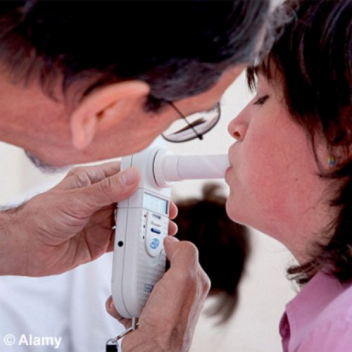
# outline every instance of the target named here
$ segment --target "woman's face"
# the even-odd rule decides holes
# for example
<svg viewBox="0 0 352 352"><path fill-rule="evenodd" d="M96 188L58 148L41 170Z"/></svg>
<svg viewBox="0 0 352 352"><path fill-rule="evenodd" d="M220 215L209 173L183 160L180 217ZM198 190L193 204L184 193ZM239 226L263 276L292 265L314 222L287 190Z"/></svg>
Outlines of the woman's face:
<svg viewBox="0 0 352 352"><path fill-rule="evenodd" d="M226 181L230 187L230 193L227 203L227 212L233 220L255 228L279 240L291 250L298 260L305 260L305 254L310 243L317 240L317 235L330 218L328 203L327 180L319 177L319 172L312 148L307 134L303 128L293 121L285 105L281 90L267 81L260 73L258 79L257 95L228 126L229 133L237 140L229 149L229 158L231 165L226 174ZM323 163L328 160L328 154L323 150L318 150L318 155Z"/></svg>

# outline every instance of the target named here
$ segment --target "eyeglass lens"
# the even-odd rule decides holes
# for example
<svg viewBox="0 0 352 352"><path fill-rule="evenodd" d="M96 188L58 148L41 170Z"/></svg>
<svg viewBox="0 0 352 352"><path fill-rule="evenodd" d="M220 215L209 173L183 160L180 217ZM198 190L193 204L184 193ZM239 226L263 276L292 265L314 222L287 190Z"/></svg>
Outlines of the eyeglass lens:
<svg viewBox="0 0 352 352"><path fill-rule="evenodd" d="M208 111L196 113L186 117L187 123L184 119L180 119L174 122L162 135L167 141L174 142L183 142L191 140L203 135L211 130L216 124L219 121L221 112L219 103L214 108Z"/></svg>

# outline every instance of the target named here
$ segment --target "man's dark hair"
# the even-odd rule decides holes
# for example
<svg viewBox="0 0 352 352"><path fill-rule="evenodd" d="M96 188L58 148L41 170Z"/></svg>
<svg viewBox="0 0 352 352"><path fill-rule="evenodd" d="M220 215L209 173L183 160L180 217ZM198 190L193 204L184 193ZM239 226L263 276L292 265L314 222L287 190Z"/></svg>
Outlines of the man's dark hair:
<svg viewBox="0 0 352 352"><path fill-rule="evenodd" d="M331 155L336 157L337 165L330 173L323 169L316 155L321 171L321 177L340 181L335 185L340 185L338 191L334 191L335 198L331 200L331 205L337 207L338 215L325 231L331 239L328 245L316 245L314 259L297 267L290 267L289 272L301 283L306 283L321 267L327 269L342 281L352 280L352 121L352 0L289 0L282 7L292 20L277 29L283 33L275 43L270 53L259 66L248 70L249 83L253 86L256 72L260 71L264 76L282 89L285 103L293 119L307 131L315 153L315 142L323 135Z"/></svg>
<svg viewBox="0 0 352 352"><path fill-rule="evenodd" d="M0 60L8 69L15 81L38 79L45 92L52 94L52 85L60 79L64 93L76 83L85 82L83 95L97 87L122 80L139 79L146 81L151 87L149 103L154 103L156 109L164 100L173 101L205 91L213 85L224 70L235 64L250 63L253 59L255 48L266 18L269 6L269 0L215 0L150 1L122 0L58 1L29 0L25 1L0 1Z"/></svg>
<svg viewBox="0 0 352 352"><path fill-rule="evenodd" d="M202 267L209 277L211 281L210 295L218 294L219 302L209 309L210 315L217 315L219 318L219 322L225 322L231 317L238 303L238 286L244 271L245 264L250 252L249 232L246 227L232 221L228 216L226 212L226 198L218 193L219 189L219 185L209 183L204 185L202 199L193 198L177 202L178 210L178 215L175 220L178 226L178 232L177 237L181 240L186 240L195 244L199 251L199 261Z"/></svg>

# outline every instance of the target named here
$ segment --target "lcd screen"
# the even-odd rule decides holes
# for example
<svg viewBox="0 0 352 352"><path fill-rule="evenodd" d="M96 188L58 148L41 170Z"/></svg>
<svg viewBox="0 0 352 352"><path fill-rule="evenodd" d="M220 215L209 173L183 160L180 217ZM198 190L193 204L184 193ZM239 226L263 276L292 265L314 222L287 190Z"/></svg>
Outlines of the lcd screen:
<svg viewBox="0 0 352 352"><path fill-rule="evenodd" d="M144 193L143 203L143 207L153 211L167 215L168 213L168 201L158 197L152 195L147 193Z"/></svg>

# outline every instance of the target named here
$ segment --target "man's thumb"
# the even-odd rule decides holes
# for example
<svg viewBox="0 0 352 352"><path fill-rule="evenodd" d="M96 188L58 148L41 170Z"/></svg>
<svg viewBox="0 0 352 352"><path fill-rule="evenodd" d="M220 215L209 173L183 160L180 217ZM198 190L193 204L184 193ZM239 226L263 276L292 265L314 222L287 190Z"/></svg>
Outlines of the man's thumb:
<svg viewBox="0 0 352 352"><path fill-rule="evenodd" d="M126 199L131 196L138 186L140 179L140 171L136 168L129 168L119 173L102 180L99 182L92 185L86 189L80 189L76 192L80 192L81 198L85 198L87 203L91 204L94 208L98 208L112 204Z"/></svg>

